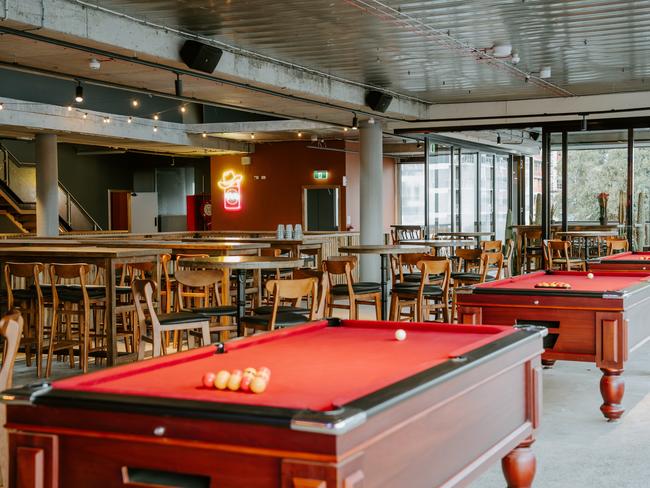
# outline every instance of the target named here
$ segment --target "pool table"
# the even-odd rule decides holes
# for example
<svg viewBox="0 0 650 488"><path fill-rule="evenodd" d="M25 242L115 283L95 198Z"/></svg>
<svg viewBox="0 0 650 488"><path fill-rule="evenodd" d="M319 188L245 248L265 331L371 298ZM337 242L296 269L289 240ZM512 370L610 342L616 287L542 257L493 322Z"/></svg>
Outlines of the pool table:
<svg viewBox="0 0 650 488"><path fill-rule="evenodd" d="M600 389L603 400L601 411L608 420L616 420L625 412L621 403L624 393L625 384L621 375L629 353L650 340L650 274L635 272L610 272L594 271L592 280L586 272L540 271L511 278L499 280L457 290L457 303L459 322L466 324L480 323L501 325L530 324L546 327L549 333L544 340L545 353L542 357L544 363L550 366L556 360L568 360L594 362L603 373L600 383ZM571 289L547 288L537 288L538 284L554 281L570 284Z"/></svg>
<svg viewBox="0 0 650 488"><path fill-rule="evenodd" d="M464 486L499 458L509 487L530 487L535 472L535 458L530 447L540 418L542 337L546 329L355 321L330 319L53 382L4 392L10 440L10 487L17 487L17 472L23 480L41 478L45 487L127 486L339 488ZM201 386L203 372L265 365L272 371L268 389L262 394L214 390ZM408 334L404 341L395 340L394 331L401 326Z"/></svg>
<svg viewBox="0 0 650 488"><path fill-rule="evenodd" d="M612 272L623 271L631 272L633 271L650 273L650 252L624 252L612 255L586 261L589 271L608 271Z"/></svg>

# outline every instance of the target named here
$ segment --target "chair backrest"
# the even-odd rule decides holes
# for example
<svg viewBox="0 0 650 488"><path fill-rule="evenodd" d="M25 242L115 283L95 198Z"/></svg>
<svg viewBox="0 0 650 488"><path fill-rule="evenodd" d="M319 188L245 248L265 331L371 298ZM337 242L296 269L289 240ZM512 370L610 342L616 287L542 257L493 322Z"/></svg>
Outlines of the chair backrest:
<svg viewBox="0 0 650 488"><path fill-rule="evenodd" d="M440 281L442 275L441 287L443 290L446 297L449 287L451 272L451 264L450 260L444 257L439 257L429 256L424 258L417 263L417 267L420 271L422 275L419 288L419 293L422 294L425 286L431 282L431 277L435 277L435 281Z"/></svg>
<svg viewBox="0 0 650 488"><path fill-rule="evenodd" d="M56 286L61 279L78 281L82 294L84 306L89 306L89 296L86 288L88 275L90 271L90 266L85 263L72 263L68 264L52 263L48 267L49 271L52 293L53 306L55 310L59 302L59 294Z"/></svg>
<svg viewBox="0 0 650 488"><path fill-rule="evenodd" d="M175 258L175 269L177 270L182 268L179 264L180 260L188 258L207 258L210 256L207 254L177 254Z"/></svg>
<svg viewBox="0 0 650 488"><path fill-rule="evenodd" d="M0 392L12 387L13 368L18 351L23 327L23 320L20 314L16 312L7 315L0 319L0 335L4 340L5 344L4 349L5 353L0 372ZM6 421L6 407L0 403L0 486L6 486L8 478L8 449L7 434L4 428Z"/></svg>
<svg viewBox="0 0 650 488"><path fill-rule="evenodd" d="M352 283L352 271L357 265L357 256L336 256L322 261L322 267L323 271L327 272L330 278L330 280L335 276L345 275L348 282ZM333 284L331 280L330 283Z"/></svg>
<svg viewBox="0 0 650 488"><path fill-rule="evenodd" d="M266 287L267 291L273 295L273 308L269 324L270 331L274 329L277 317L277 312L280 305L283 301L289 300L295 307L298 302L304 298L311 302L311 305L308 320L314 320L317 311L318 279L314 277L299 279L273 280L267 280Z"/></svg>
<svg viewBox="0 0 650 488"><path fill-rule="evenodd" d="M553 270L553 262L564 259L566 261L567 269L570 269L570 254L571 242L557 239L550 240L545 240L543 243L544 256L546 261L546 269Z"/></svg>
<svg viewBox="0 0 650 488"><path fill-rule="evenodd" d="M619 252L627 252L629 248L629 244L627 239L608 239L606 243L607 249L607 255L612 255Z"/></svg>
<svg viewBox="0 0 650 488"><path fill-rule="evenodd" d="M18 285L17 281L22 281L27 289L29 285L33 286L36 293L36 297L39 311L42 304L43 298L42 291L40 285L40 276L44 268L42 263L24 263L6 262L4 269L5 286L7 291L7 309L11 310L15 308L14 291Z"/></svg>
<svg viewBox="0 0 650 488"><path fill-rule="evenodd" d="M177 295L178 303L181 309L192 308L192 305L188 305L189 302L199 302L196 306L209 306L210 292L213 289L217 305L220 305L220 301L221 297L218 291L218 285L223 281L223 270L206 270L180 269L176 271L175 276L177 283Z"/></svg>
<svg viewBox="0 0 650 488"><path fill-rule="evenodd" d="M512 257L515 245L515 243L513 239L507 239L506 241L504 257L504 262L509 263Z"/></svg>
<svg viewBox="0 0 650 488"><path fill-rule="evenodd" d="M293 278L296 279L310 278L310 277L318 279L318 291L317 306L314 320L323 318L325 314L326 299L329 291L329 277L327 271L321 271L310 268L300 268L293 271Z"/></svg>
<svg viewBox="0 0 650 488"><path fill-rule="evenodd" d="M455 250L455 255L459 260L458 267L466 272L470 270L470 268L475 267L475 268L480 266L480 262L481 256L483 252L479 249L471 249L459 248Z"/></svg>
<svg viewBox="0 0 650 488"><path fill-rule="evenodd" d="M430 255L426 253L416 253L414 254L400 254L398 257L398 268L397 268L399 280L403 282L404 276L404 268L406 268L408 272L413 272L413 269L417 267L418 263Z"/></svg>
<svg viewBox="0 0 650 488"><path fill-rule="evenodd" d="M145 309L149 314L151 320L154 338L160 329L160 323L153 305L153 295L156 289L156 283L150 279L134 279L131 284L132 291L140 333L138 351L138 356L140 360L144 358L145 349L144 344L145 341L149 342L146 337L147 319Z"/></svg>
<svg viewBox="0 0 650 488"><path fill-rule="evenodd" d="M491 241L481 241L480 243L480 247L482 251L487 252L500 252L503 250L502 247L502 241L500 240L493 240Z"/></svg>
<svg viewBox="0 0 650 488"><path fill-rule="evenodd" d="M503 267L504 257L503 252L484 252L481 256L481 265L480 267L481 283L485 282L489 271L495 269L496 269L495 279L500 279Z"/></svg>
<svg viewBox="0 0 650 488"><path fill-rule="evenodd" d="M522 231L521 232L521 236L525 246L541 245L542 231L538 229L527 229Z"/></svg>

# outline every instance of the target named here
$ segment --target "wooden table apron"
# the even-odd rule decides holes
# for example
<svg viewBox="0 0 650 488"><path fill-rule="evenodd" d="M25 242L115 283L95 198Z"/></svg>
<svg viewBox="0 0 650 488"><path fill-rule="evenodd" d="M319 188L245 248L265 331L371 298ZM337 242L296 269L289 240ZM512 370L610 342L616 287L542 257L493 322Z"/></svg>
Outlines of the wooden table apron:
<svg viewBox="0 0 650 488"><path fill-rule="evenodd" d="M298 268L302 266L304 262L300 259L277 257L247 256L240 256L238 261L233 255L229 261L227 257L203 258L188 258L179 260L179 265L190 268L215 269L229 269L234 272L236 279L237 292L236 296L238 336L243 336L243 326L241 318L245 315L245 272L250 269L255 270L283 268ZM222 300L225 305L230 304L230 278L229 273L224 273L222 285Z"/></svg>
<svg viewBox="0 0 650 488"><path fill-rule="evenodd" d="M381 300L382 304L381 311L381 320L387 320L388 314L388 291L387 287L388 277L388 255L426 253L430 250L428 247L419 246L397 245L360 245L358 246L347 246L339 248L339 252L350 254L376 254L380 255L381 261Z"/></svg>
<svg viewBox="0 0 650 488"><path fill-rule="evenodd" d="M121 311L116 302L116 270L119 265L155 261L153 280L157 283L156 300L160 302L160 260L159 255L166 251L159 249L115 249L94 247L80 248L61 248L57 249L53 247L41 249L36 246L21 249L17 248L0 248L0 266L4 270L4 263L9 262L73 263L83 263L99 265L104 267L105 271L106 295L106 305L105 320L109 320L106 326L108 347L107 362L109 366L137 359L137 353L118 355L117 349L116 320L117 313Z"/></svg>

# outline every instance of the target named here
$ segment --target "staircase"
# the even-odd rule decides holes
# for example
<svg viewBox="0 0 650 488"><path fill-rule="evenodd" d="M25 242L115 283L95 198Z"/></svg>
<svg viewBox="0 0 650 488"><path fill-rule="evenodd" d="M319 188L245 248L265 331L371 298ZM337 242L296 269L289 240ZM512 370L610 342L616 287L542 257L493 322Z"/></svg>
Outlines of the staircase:
<svg viewBox="0 0 650 488"><path fill-rule="evenodd" d="M0 217L4 217L14 224L23 233L34 233L36 229L36 179L35 164L22 162L10 152L7 148L0 144ZM63 185L59 182L58 194L59 198L59 228L61 232L76 230L102 230L99 225Z"/></svg>

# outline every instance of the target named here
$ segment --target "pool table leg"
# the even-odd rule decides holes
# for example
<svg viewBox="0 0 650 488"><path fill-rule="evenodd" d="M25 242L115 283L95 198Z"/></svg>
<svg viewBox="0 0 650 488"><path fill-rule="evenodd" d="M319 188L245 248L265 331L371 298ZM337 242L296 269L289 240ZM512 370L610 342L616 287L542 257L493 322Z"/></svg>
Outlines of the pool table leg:
<svg viewBox="0 0 650 488"><path fill-rule="evenodd" d="M536 469L536 458L530 446L534 443L534 438L531 436L520 444L502 459L502 468L507 484L507 488L531 488Z"/></svg>
<svg viewBox="0 0 650 488"><path fill-rule="evenodd" d="M619 419L625 411L621 404L625 388L625 383L622 377L623 369L617 369L601 368L603 375L600 382L600 391L604 402L601 406L600 409L604 416L610 421L614 421Z"/></svg>

